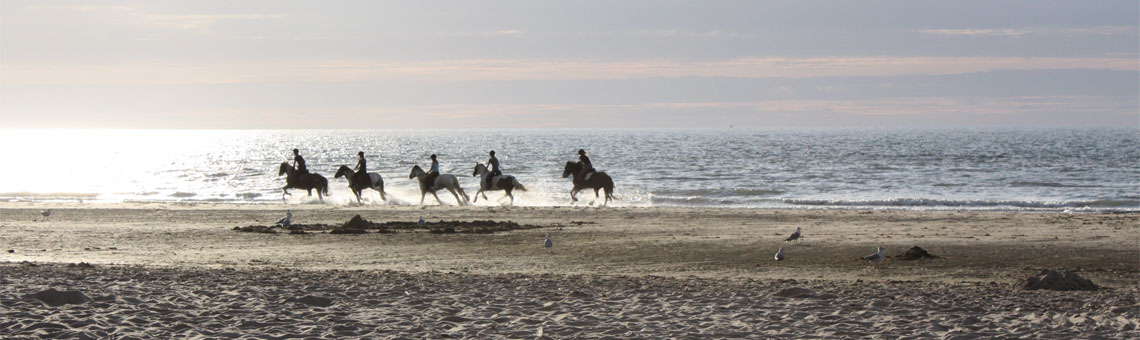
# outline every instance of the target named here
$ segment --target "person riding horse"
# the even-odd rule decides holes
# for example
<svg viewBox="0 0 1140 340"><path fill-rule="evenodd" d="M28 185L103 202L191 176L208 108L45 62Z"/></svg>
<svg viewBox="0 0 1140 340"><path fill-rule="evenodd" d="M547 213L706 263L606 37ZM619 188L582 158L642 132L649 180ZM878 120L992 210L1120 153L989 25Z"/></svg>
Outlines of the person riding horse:
<svg viewBox="0 0 1140 340"><path fill-rule="evenodd" d="M366 183L370 180L367 171L366 160L364 152L360 151L358 154L358 163L354 169L354 171L357 171L354 177L354 181L363 181L360 183Z"/></svg>
<svg viewBox="0 0 1140 340"><path fill-rule="evenodd" d="M428 173L426 179L424 183L430 187L435 183L435 179L439 176L440 172L439 169L439 165L436 154L429 155L432 162Z"/></svg>
<svg viewBox="0 0 1140 340"><path fill-rule="evenodd" d="M490 169L490 174L491 175L487 176L485 187L491 188L493 179L496 176L501 176L502 174L498 160L495 156L495 151L489 151L490 159L485 163Z"/></svg>
<svg viewBox="0 0 1140 340"><path fill-rule="evenodd" d="M300 180L302 176L309 174L306 165L304 158L299 154L299 149L293 149L294 159L294 163L293 165L296 170L296 179Z"/></svg>
<svg viewBox="0 0 1140 340"><path fill-rule="evenodd" d="M590 176L595 172L595 170L588 156L587 157L588 153L583 149L578 150L579 160L579 165L581 165L581 175L583 180L588 180Z"/></svg>

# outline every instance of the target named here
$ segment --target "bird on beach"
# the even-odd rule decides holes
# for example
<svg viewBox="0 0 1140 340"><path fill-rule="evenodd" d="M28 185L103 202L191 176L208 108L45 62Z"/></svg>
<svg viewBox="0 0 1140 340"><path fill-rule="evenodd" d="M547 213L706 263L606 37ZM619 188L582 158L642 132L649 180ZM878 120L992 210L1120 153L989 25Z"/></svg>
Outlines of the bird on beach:
<svg viewBox="0 0 1140 340"><path fill-rule="evenodd" d="M797 227L795 232L785 239L785 242L789 242L795 240L798 242L801 236L801 227Z"/></svg>
<svg viewBox="0 0 1140 340"><path fill-rule="evenodd" d="M277 221L277 225L278 225L284 228L288 228L291 224L292 220L292 215L291 210L287 210L287 212L286 216Z"/></svg>
<svg viewBox="0 0 1140 340"><path fill-rule="evenodd" d="M883 249L882 247L877 247L877 252L866 256L862 259L868 260L874 263L878 263L879 262L884 258Z"/></svg>
<svg viewBox="0 0 1140 340"><path fill-rule="evenodd" d="M420 216L418 221L417 223L421 226L425 225L426 222L422 216Z"/></svg>
<svg viewBox="0 0 1140 340"><path fill-rule="evenodd" d="M549 248L551 248L553 244L549 233L547 233L545 239L544 243L544 247Z"/></svg>
<svg viewBox="0 0 1140 340"><path fill-rule="evenodd" d="M785 250L781 247L775 255L774 258L777 261L781 261L785 259L784 251Z"/></svg>
<svg viewBox="0 0 1140 340"><path fill-rule="evenodd" d="M52 210L50 209L45 209L47 210L43 210L40 212L42 216L46 218L50 216L52 214Z"/></svg>

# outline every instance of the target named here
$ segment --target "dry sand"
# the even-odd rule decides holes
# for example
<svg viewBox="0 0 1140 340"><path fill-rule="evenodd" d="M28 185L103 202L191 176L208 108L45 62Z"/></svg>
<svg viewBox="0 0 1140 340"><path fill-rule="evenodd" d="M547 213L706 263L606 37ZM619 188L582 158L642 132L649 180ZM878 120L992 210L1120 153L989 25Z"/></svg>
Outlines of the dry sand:
<svg viewBox="0 0 1140 340"><path fill-rule="evenodd" d="M691 338L781 337L786 338L962 338L985 337L1044 338L1136 338L1140 321L1140 223L1136 215L988 212L818 211L662 208L349 207L316 205L40 204L0 202L0 252L8 263L0 266L0 334L6 338L71 337L109 338L230 337L267 338L442 338ZM236 232L233 227L271 224L293 208L295 223L340 225L357 214L371 221L507 220L544 228L481 234L408 232L337 235L317 231L301 235ZM1072 271L1103 287L1095 292L1024 291L1017 283L1043 269ZM858 259L882 245L892 257L916 245L942 258L912 261L888 259L876 265ZM55 307L29 296L50 289L79 292L90 299ZM782 242L798 226L804 229L802 242ZM786 262L771 260L778 247L785 247ZM553 234L554 248L541 247L545 233ZM54 213L44 218L39 212L50 207Z"/></svg>

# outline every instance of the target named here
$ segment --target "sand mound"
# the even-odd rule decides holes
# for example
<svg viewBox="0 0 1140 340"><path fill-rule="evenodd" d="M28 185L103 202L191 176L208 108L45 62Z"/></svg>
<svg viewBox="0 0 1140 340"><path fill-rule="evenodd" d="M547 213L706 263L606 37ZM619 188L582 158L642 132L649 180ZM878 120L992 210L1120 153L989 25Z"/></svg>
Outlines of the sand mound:
<svg viewBox="0 0 1140 340"><path fill-rule="evenodd" d="M1074 273L1068 272L1063 273L1050 270L1043 270L1042 272L1023 281L1023 289L1028 290L1036 290L1040 289L1068 291L1070 290L1087 291L1094 291L1099 288L1089 280L1080 277Z"/></svg>
<svg viewBox="0 0 1140 340"><path fill-rule="evenodd" d="M295 302L317 307L328 307L332 305L334 301L330 298L308 295L305 296L300 298L291 298L285 301L290 302Z"/></svg>
<svg viewBox="0 0 1140 340"><path fill-rule="evenodd" d="M354 217L339 227L330 231L331 234L360 234L367 233L367 229L377 229L377 224L364 219L359 215L355 215Z"/></svg>
<svg viewBox="0 0 1140 340"><path fill-rule="evenodd" d="M933 259L939 258L940 257L931 254L922 248L917 246L913 246L904 253L899 255L893 256L892 259L903 260L915 260L928 258Z"/></svg>
<svg viewBox="0 0 1140 340"><path fill-rule="evenodd" d="M795 298L800 298L813 297L815 292L807 288L797 287L792 287L781 290L773 295L778 297Z"/></svg>
<svg viewBox="0 0 1140 340"><path fill-rule="evenodd" d="M91 301L91 299L79 291L59 291L53 288L46 290L31 294L26 296L26 298L36 299L50 306L57 307L69 304L82 304Z"/></svg>

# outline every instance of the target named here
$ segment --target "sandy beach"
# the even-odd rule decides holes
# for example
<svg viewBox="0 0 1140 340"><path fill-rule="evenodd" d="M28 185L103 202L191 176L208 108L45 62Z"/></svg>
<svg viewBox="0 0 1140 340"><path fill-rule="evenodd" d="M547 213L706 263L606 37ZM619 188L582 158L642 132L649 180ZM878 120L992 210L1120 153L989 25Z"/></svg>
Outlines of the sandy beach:
<svg viewBox="0 0 1140 340"><path fill-rule="evenodd" d="M655 208L524 207L367 207L311 205L232 205L147 203L85 204L0 203L0 252L7 262L0 267L0 303L4 308L0 332L11 338L69 337L74 338L275 338L794 338L1133 338L1140 326L1140 223L1134 214L1073 214L1057 213ZM491 233L436 233L420 230L338 235L318 228L304 234L237 232L234 227L271 225L291 208L296 224L339 226L358 214L370 222L511 221L534 228ZM1026 291L1020 281L1044 269L1074 272L1102 287L1096 291ZM875 265L859 259L881 246L893 257L916 245L940 258L906 261L891 257ZM54 306L32 296L50 289L81 292L79 303ZM783 242L796 227L804 228L802 241ZM784 246L786 261L771 259ZM555 246L541 247L548 232Z"/></svg>

